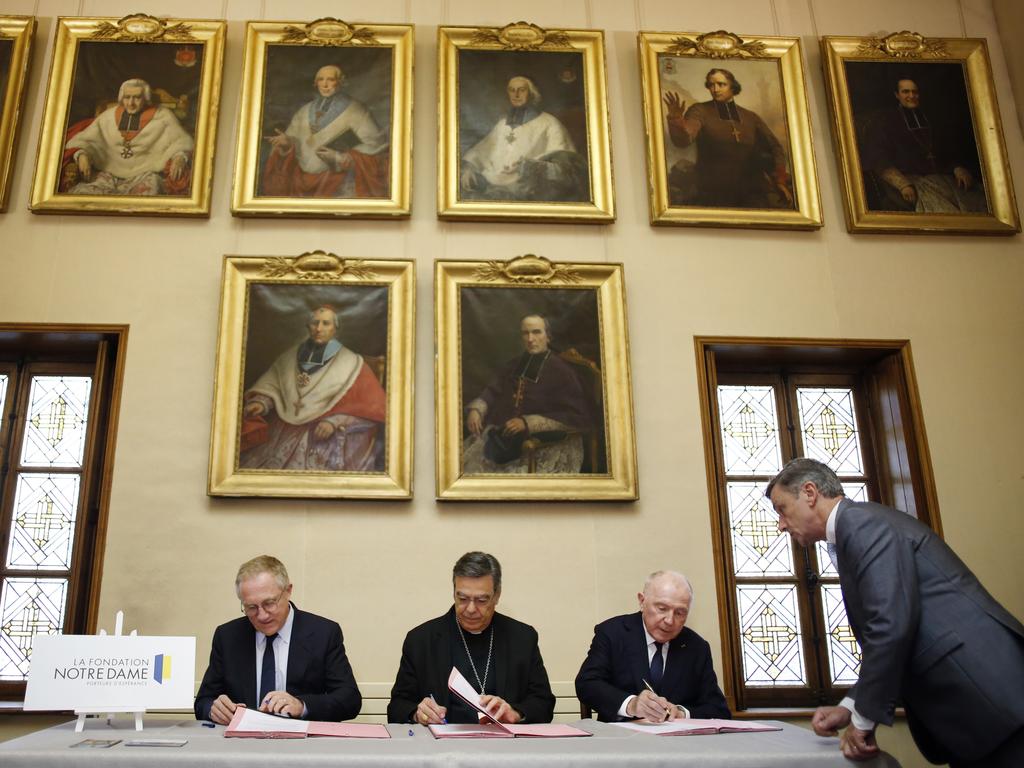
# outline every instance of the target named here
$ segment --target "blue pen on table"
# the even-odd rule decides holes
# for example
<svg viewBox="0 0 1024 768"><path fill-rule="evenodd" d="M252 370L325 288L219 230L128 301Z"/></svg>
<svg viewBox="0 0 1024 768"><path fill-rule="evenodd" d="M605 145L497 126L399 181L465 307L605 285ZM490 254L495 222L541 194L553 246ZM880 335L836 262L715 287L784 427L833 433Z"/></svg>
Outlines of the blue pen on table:
<svg viewBox="0 0 1024 768"><path fill-rule="evenodd" d="M204 727L212 728L216 728L216 724L212 722L207 722L205 721L200 724Z"/></svg>
<svg viewBox="0 0 1024 768"><path fill-rule="evenodd" d="M413 729L408 729L408 734L410 737L414 736L414 732Z"/></svg>
<svg viewBox="0 0 1024 768"><path fill-rule="evenodd" d="M435 698L433 694L429 694L429 696L432 702L436 705L437 705L436 699ZM448 724L446 718L442 718L442 723L446 725Z"/></svg>

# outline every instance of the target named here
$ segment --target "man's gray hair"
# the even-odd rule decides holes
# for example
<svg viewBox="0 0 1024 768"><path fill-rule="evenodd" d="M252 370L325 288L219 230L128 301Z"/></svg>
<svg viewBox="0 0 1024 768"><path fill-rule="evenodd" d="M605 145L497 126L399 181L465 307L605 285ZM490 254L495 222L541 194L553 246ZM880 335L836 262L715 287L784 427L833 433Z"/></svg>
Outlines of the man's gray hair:
<svg viewBox="0 0 1024 768"><path fill-rule="evenodd" d="M152 104L152 89L148 82L140 78L132 78L123 82L120 86L117 99L120 104L124 97L124 92L127 87L142 87L142 96L146 107Z"/></svg>
<svg viewBox="0 0 1024 768"><path fill-rule="evenodd" d="M335 64L330 64L320 67L317 71L317 76L322 71L326 69L334 69L339 85L345 80L345 74L341 67ZM314 86L315 88L316 75L314 78Z"/></svg>
<svg viewBox="0 0 1024 768"><path fill-rule="evenodd" d="M312 310L309 315L307 320L307 324L312 323L315 319L316 314L321 311L329 311L333 319L333 323L336 330L340 328L340 322L336 310L332 307L328 305L320 305Z"/></svg>
<svg viewBox="0 0 1024 768"><path fill-rule="evenodd" d="M526 82L529 95L529 103L537 107L542 101L542 95L532 79L530 77L523 75L514 75L509 78L508 83L511 84L512 80L521 79Z"/></svg>
<svg viewBox="0 0 1024 768"><path fill-rule="evenodd" d="M465 554L458 559L453 568L453 585L456 578L479 578L487 576L492 576L495 594L499 593L501 589L501 565L493 555L478 551L472 551Z"/></svg>
<svg viewBox="0 0 1024 768"><path fill-rule="evenodd" d="M680 572L672 570L658 570L650 574L646 579L643 586L643 594L647 595L652 584L657 580L663 577L668 577L679 583L685 584L688 590L692 603L694 592L692 585L688 577Z"/></svg>
<svg viewBox="0 0 1024 768"><path fill-rule="evenodd" d="M240 596L240 584L263 573L267 573L272 576L280 589L284 590L289 586L290 582L287 571L283 563L275 557L268 555L261 555L247 561L240 566L235 581L236 595Z"/></svg>
<svg viewBox="0 0 1024 768"><path fill-rule="evenodd" d="M812 481L824 498L836 498L844 495L843 487L836 473L822 462L804 457L791 460L784 467L769 483L764 494L769 498L774 487L778 485L795 496L803 484Z"/></svg>

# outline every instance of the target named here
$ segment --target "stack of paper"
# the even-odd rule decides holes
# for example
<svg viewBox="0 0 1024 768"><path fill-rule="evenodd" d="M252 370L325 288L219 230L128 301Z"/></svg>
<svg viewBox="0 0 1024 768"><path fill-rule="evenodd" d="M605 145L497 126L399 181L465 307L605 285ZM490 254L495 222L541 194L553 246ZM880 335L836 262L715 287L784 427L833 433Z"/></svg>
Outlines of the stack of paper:
<svg viewBox="0 0 1024 768"><path fill-rule="evenodd" d="M658 723L651 723L639 721L625 722L617 722L612 724L631 730L657 735L703 735L723 733L758 732L782 730L782 727L750 721L740 721L716 719L681 719Z"/></svg>

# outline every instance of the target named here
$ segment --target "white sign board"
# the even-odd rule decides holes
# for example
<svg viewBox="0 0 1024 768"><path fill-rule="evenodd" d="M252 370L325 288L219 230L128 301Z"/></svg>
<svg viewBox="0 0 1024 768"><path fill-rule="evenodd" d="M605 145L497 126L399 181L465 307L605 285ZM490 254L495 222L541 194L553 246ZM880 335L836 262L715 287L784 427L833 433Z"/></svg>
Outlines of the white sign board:
<svg viewBox="0 0 1024 768"><path fill-rule="evenodd" d="M195 637L126 636L38 635L34 640L24 705L24 710L77 710L138 711L150 709L192 709L194 693Z"/></svg>

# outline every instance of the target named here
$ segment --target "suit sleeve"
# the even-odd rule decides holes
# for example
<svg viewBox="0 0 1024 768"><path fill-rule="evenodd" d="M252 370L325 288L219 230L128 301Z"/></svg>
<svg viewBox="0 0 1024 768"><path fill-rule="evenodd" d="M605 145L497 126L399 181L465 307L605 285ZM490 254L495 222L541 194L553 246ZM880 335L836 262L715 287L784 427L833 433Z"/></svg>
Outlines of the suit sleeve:
<svg viewBox="0 0 1024 768"><path fill-rule="evenodd" d="M507 699L509 704L523 715L524 723L548 723L552 721L554 712L555 698L551 690L548 676L543 662L538 643L538 637L536 631L530 628L530 653L524 697L517 701Z"/></svg>
<svg viewBox="0 0 1024 768"><path fill-rule="evenodd" d="M357 717L361 707L361 695L355 681L352 669L345 652L342 630L336 622L330 622L324 652L324 667L323 692L298 696L307 705L307 719L336 722Z"/></svg>
<svg viewBox="0 0 1024 768"><path fill-rule="evenodd" d="M208 720L212 704L216 698L227 690L223 664L223 629L219 627L214 631L208 667L204 675L194 703L194 712L197 720Z"/></svg>
<svg viewBox="0 0 1024 768"><path fill-rule="evenodd" d="M920 614L917 574L911 544L880 516L849 507L843 511L838 524L843 528L839 553L841 569L851 571L858 611L862 657L859 680L851 692L858 712L871 720L889 725L893 722L895 706Z"/></svg>
<svg viewBox="0 0 1024 768"><path fill-rule="evenodd" d="M575 679L576 694L582 702L597 711L600 720L610 722L619 721L618 711L622 703L628 696L636 694L636 691L627 691L611 683L614 676L612 661L614 654L612 639L605 630L598 626L587 655Z"/></svg>
<svg viewBox="0 0 1024 768"><path fill-rule="evenodd" d="M387 709L387 722L400 723L412 722L414 713L420 701L424 698L417 683L418 678L417 667L414 657L415 645L412 632L410 632L403 643L402 652L399 668L391 691L389 703Z"/></svg>
<svg viewBox="0 0 1024 768"><path fill-rule="evenodd" d="M703 719L731 719L731 713L728 708L724 695L717 681L717 677L714 671L710 648L706 642L702 642L702 652L697 671L699 678L698 682L694 690L696 695L692 698L673 703L681 704L689 710L691 717Z"/></svg>

